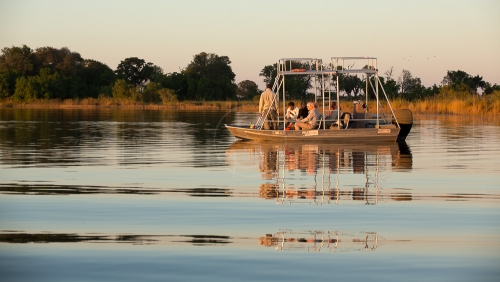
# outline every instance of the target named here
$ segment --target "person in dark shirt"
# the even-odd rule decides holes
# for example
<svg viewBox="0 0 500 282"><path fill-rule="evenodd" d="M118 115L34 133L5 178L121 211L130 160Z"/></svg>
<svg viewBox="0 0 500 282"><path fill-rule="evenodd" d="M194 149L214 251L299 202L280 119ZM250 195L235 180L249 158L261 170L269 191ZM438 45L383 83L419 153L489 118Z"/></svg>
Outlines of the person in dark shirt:
<svg viewBox="0 0 500 282"><path fill-rule="evenodd" d="M307 108L307 103L304 101L302 101L301 104L301 108L299 110L297 119L302 119L308 116L309 112L309 110Z"/></svg>

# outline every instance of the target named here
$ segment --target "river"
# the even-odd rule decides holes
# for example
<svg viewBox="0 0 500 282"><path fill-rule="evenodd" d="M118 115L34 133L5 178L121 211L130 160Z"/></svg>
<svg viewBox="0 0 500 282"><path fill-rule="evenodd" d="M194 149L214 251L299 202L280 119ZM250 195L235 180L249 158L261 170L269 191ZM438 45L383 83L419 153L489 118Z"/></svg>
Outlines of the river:
<svg viewBox="0 0 500 282"><path fill-rule="evenodd" d="M431 115L418 117L405 143L371 144L276 144L238 141L224 128L224 124L249 124L256 119L256 114L224 111L156 111L113 109L85 110L7 109L0 110L0 271L3 281L280 281L312 281L317 279L351 281L499 281L500 274L500 126L491 121Z"/></svg>

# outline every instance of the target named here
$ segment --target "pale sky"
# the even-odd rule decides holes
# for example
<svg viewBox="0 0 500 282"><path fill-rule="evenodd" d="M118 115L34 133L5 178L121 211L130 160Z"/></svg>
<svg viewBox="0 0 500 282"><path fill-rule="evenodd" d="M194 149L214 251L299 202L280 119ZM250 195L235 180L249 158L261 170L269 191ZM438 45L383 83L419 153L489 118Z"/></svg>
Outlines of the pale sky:
<svg viewBox="0 0 500 282"><path fill-rule="evenodd" d="M25 45L33 49L46 46L57 48L68 47L71 51L80 53L83 58L96 60L104 63L114 70L121 61L128 57L138 57L162 67L165 73L173 72L186 67L192 60L194 55L204 52L229 56L237 84L243 80L254 80L262 89L264 84L258 74L264 66L272 64L285 57L313 57L329 61L331 57L352 56L370 56L378 58L379 74L383 75L390 67L394 67L393 78L397 79L403 69L407 69L427 87L440 83L448 70L462 70L472 75L481 75L485 81L500 84L500 0L380 0L376 1L362 0L184 0L137 0L79 0L0 0L0 48Z"/></svg>

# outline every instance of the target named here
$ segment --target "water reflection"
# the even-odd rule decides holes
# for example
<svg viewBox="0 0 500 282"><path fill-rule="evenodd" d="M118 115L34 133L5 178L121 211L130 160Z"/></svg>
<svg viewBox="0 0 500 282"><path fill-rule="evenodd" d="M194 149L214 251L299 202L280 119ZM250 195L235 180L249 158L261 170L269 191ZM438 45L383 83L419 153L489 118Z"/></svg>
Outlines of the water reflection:
<svg viewBox="0 0 500 282"><path fill-rule="evenodd" d="M226 188L184 188L160 189L137 187L120 187L98 186L68 185L58 185L43 183L32 183L28 184L10 183L4 184L0 183L0 194L14 194L37 195L65 195L88 194L123 194L146 195L150 195L166 193L180 193L195 197L231 197L231 190Z"/></svg>
<svg viewBox="0 0 500 282"><path fill-rule="evenodd" d="M375 204L382 199L401 201L413 200L410 191L394 189L384 191L380 185L380 175L384 173L384 176L393 172L410 171L412 167L412 152L406 143L397 143L369 145L332 144L320 143L291 143L275 144L239 141L232 144L227 150L228 162L240 162L242 157L236 154L241 153L249 153L251 162L258 162L258 169L262 179L267 181L259 185L258 192L259 197L266 199L275 199L277 203L296 203L306 200L317 204L330 203L337 203L344 200L363 201L367 204ZM354 178L342 180L347 175L365 175L361 178L358 178L356 183L351 183ZM344 180L346 185L341 185Z"/></svg>
<svg viewBox="0 0 500 282"><path fill-rule="evenodd" d="M268 247L274 247L274 250L285 251L328 252L365 251L375 251L379 244L379 238L376 232L353 232L331 231L303 231L281 230L273 234L267 234L264 236L259 238L259 244Z"/></svg>
<svg viewBox="0 0 500 282"><path fill-rule="evenodd" d="M27 233L15 231L2 231L5 233L0 233L0 243L22 244L31 243L81 243L85 242L90 243L125 243L137 245L142 245L146 244L151 245L157 244L188 243L196 246L223 245L233 243L234 238L228 236L210 235L148 235L126 234L84 234L62 233Z"/></svg>
<svg viewBox="0 0 500 282"><path fill-rule="evenodd" d="M123 166L147 166L170 161L159 157L169 150L183 151L189 148L189 159L183 159L184 163L195 164L200 167L218 165L199 154L209 150L216 137L219 142L232 137L226 130L220 130L219 125L234 122L235 112L213 111L170 111L111 109L12 109L5 108L0 111L0 164L16 168L33 167L118 165Z"/></svg>
<svg viewBox="0 0 500 282"><path fill-rule="evenodd" d="M15 194L38 195L63 195L86 194L142 194L146 195L160 193L156 190L144 189L140 187L118 187L96 186L70 185L56 185L44 183L32 183L28 184L10 183L5 184L0 184L0 194Z"/></svg>
<svg viewBox="0 0 500 282"><path fill-rule="evenodd" d="M17 244L42 243L97 243L147 245L169 245L183 243L195 246L213 246L233 244L240 245L254 245L257 238L247 237L235 237L220 235L205 235L201 234L193 235L157 235L135 234L100 234L56 233L45 232L39 233L29 233L17 231L11 231L3 230L0 234L0 243ZM274 234L267 234L257 239L258 244L267 247L274 247L275 250L286 251L331 252L360 251L364 250L375 251L379 245L379 237L376 232L357 232L335 231L304 231L280 230Z"/></svg>

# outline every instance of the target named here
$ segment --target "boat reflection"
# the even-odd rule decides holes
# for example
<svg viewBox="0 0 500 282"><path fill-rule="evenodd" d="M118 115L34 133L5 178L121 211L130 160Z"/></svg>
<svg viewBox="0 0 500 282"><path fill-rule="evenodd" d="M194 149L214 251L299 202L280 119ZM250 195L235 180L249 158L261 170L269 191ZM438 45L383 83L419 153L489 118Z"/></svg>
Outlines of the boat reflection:
<svg viewBox="0 0 500 282"><path fill-rule="evenodd" d="M379 242L379 238L376 232L352 232L330 231L303 231L281 230L273 234L267 234L264 236L259 238L259 244L268 247L274 247L275 250L286 251L328 252L362 251L360 250L373 251L377 249Z"/></svg>
<svg viewBox="0 0 500 282"><path fill-rule="evenodd" d="M406 172L412 170L412 152L406 143L359 145L340 144L312 143L303 144L297 143L271 144L237 141L228 148L228 156L236 152L249 152L251 160L257 160L261 178L267 181L259 186L258 196L265 199L275 199L277 203L296 203L313 202L317 204L330 203L337 203L342 200L363 201L367 204L376 204L380 199L402 201L412 200L412 196L408 191L401 189L382 189L380 179L381 174L385 177L392 172Z"/></svg>

